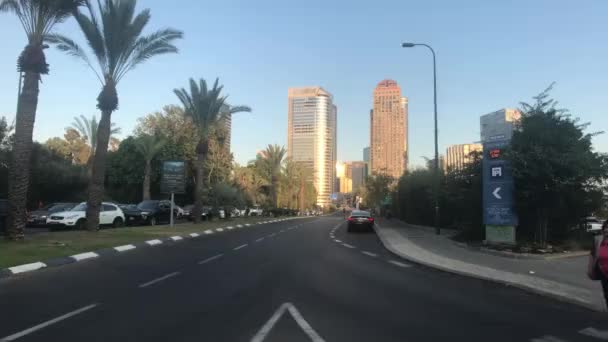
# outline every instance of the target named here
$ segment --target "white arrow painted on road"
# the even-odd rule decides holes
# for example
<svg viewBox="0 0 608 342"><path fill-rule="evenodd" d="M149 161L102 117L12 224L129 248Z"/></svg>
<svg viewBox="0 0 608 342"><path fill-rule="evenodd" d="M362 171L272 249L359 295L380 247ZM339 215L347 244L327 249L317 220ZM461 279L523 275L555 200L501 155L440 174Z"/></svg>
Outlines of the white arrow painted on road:
<svg viewBox="0 0 608 342"><path fill-rule="evenodd" d="M262 342L267 336L274 326L279 320L286 311L288 311L297 323L301 329L305 332L312 342L325 342L325 340L317 334L317 332L309 325L296 308L292 303L286 302L281 305L277 310L258 332L251 340L251 342Z"/></svg>
<svg viewBox="0 0 608 342"><path fill-rule="evenodd" d="M502 198L499 193L501 189L501 187L497 187L492 193L496 199L502 199Z"/></svg>

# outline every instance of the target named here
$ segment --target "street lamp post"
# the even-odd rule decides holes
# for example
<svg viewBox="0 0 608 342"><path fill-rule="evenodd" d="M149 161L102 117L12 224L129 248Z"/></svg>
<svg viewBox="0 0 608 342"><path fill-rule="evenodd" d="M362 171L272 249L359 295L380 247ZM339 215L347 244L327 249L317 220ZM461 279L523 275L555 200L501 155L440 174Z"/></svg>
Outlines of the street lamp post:
<svg viewBox="0 0 608 342"><path fill-rule="evenodd" d="M434 102L434 144L435 152L434 175L435 180L434 189L435 218L435 230L436 234L440 235L440 223L439 200L440 185L439 172L439 165L438 140L438 132L437 109L437 103L436 60L436 56L434 51L432 47L426 44L420 43L402 43L402 48L409 48L417 46L423 46L427 48L431 51L433 59L433 68Z"/></svg>

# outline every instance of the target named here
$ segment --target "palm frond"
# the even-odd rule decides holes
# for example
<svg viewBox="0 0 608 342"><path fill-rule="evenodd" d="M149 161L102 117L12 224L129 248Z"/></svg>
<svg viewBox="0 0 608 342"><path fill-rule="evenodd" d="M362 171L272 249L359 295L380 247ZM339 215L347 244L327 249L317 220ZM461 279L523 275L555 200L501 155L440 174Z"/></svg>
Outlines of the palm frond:
<svg viewBox="0 0 608 342"><path fill-rule="evenodd" d="M86 64L95 74L102 84L103 80L100 75L91 63L87 55L83 49L75 42L69 38L58 34L51 34L46 36L45 36L44 40L49 43L54 45L61 51L65 52L70 55L79 58L83 60Z"/></svg>

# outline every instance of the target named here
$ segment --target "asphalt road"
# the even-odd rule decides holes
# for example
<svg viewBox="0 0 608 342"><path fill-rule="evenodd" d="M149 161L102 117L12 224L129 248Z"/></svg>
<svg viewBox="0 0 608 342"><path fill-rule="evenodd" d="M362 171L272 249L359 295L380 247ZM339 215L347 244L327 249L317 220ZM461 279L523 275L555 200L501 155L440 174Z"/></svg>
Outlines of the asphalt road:
<svg viewBox="0 0 608 342"><path fill-rule="evenodd" d="M133 251L124 255L79 263L10 278L0 281L0 340L33 341L294 341L554 341L599 341L608 334L608 321L604 315L507 287L436 271L407 263L386 251L374 234L347 234L341 217L301 219L249 227L164 246Z"/></svg>

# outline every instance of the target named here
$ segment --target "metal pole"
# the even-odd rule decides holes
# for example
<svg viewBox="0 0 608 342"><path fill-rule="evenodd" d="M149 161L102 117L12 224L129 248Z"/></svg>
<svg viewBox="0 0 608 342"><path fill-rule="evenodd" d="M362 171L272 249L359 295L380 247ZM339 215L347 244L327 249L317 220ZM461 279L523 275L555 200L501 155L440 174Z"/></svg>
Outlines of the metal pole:
<svg viewBox="0 0 608 342"><path fill-rule="evenodd" d="M438 149L438 129L437 106L437 89L436 66L436 58L434 50L430 46L426 46L431 50L433 57L433 65L434 87L434 131L435 165L435 220L435 231L438 236L440 233L440 211L439 202L440 189L439 166L439 162L440 164Z"/></svg>
<svg viewBox="0 0 608 342"><path fill-rule="evenodd" d="M175 193L171 192L171 197L170 214L170 227L173 228L174 226L174 194Z"/></svg>

